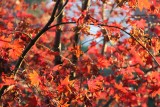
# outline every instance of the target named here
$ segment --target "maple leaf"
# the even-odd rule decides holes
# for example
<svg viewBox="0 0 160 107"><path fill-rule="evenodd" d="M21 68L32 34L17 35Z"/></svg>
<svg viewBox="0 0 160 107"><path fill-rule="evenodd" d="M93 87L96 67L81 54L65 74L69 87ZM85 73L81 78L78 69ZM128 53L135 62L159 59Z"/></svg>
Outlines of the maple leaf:
<svg viewBox="0 0 160 107"><path fill-rule="evenodd" d="M106 68L108 68L110 65L109 61L103 57L98 57L98 59L97 66L103 69Z"/></svg>
<svg viewBox="0 0 160 107"><path fill-rule="evenodd" d="M57 88L58 89L60 93L64 91L65 89L65 91L69 90L71 93L70 84L71 86L74 82L74 80L70 81L69 78L69 76L67 76L64 80L60 80L60 84L61 83Z"/></svg>
<svg viewBox="0 0 160 107"><path fill-rule="evenodd" d="M89 74L91 70L91 65L87 65L87 70Z"/></svg>
<svg viewBox="0 0 160 107"><path fill-rule="evenodd" d="M101 30L100 32L99 30L96 34L96 38L100 37L102 34Z"/></svg>
<svg viewBox="0 0 160 107"><path fill-rule="evenodd" d="M35 17L31 14L24 12L18 12L17 15L17 17L23 18L28 17L26 18L31 18Z"/></svg>
<svg viewBox="0 0 160 107"><path fill-rule="evenodd" d="M120 97L118 94L115 94L114 97L117 102L119 101Z"/></svg>
<svg viewBox="0 0 160 107"><path fill-rule="evenodd" d="M151 90L149 90L149 91L152 98L156 97L156 95L160 95L160 87L154 86L154 88L153 86Z"/></svg>
<svg viewBox="0 0 160 107"><path fill-rule="evenodd" d="M139 75L144 75L144 72L138 68L135 68L135 72Z"/></svg>
<svg viewBox="0 0 160 107"><path fill-rule="evenodd" d="M0 48L7 48L10 42L11 42L11 38L6 37L4 36L0 36Z"/></svg>
<svg viewBox="0 0 160 107"><path fill-rule="evenodd" d="M60 80L61 84L61 85L65 85L65 86L69 85L70 80L69 82L69 76L67 76L64 80Z"/></svg>
<svg viewBox="0 0 160 107"><path fill-rule="evenodd" d="M9 50L9 55L12 59L16 60L21 54L23 50L24 46L23 47L23 43L18 40L15 40L12 45L11 43L10 46L12 49Z"/></svg>
<svg viewBox="0 0 160 107"><path fill-rule="evenodd" d="M146 20L142 19L137 21L136 21L135 25L136 23L136 27L144 29L147 25L146 22Z"/></svg>
<svg viewBox="0 0 160 107"><path fill-rule="evenodd" d="M40 79L38 78L40 78L37 72L35 71L31 72L33 73L29 73L29 78L31 82L32 85L37 86L39 85L40 81Z"/></svg>
<svg viewBox="0 0 160 107"><path fill-rule="evenodd" d="M5 82L1 84L4 85L12 85L16 83L16 82L13 77L14 76L7 77L3 72L1 77L2 79L3 82Z"/></svg>
<svg viewBox="0 0 160 107"><path fill-rule="evenodd" d="M150 2L147 0L138 0L138 7L140 10L141 11L142 11L144 7L146 9L150 8Z"/></svg>
<svg viewBox="0 0 160 107"><path fill-rule="evenodd" d="M92 79L87 82L88 84L89 90L92 92L99 90L102 88L103 81L103 77L102 76L98 76L97 78L92 80Z"/></svg>
<svg viewBox="0 0 160 107"><path fill-rule="evenodd" d="M67 102L64 104L58 105L58 107L69 107L69 104Z"/></svg>
<svg viewBox="0 0 160 107"><path fill-rule="evenodd" d="M13 27L13 23L9 22L8 22L7 26L9 30L12 30L14 26Z"/></svg>
<svg viewBox="0 0 160 107"><path fill-rule="evenodd" d="M79 56L84 52L81 51L81 47L79 45L77 46L76 47L75 53L77 58L81 57Z"/></svg>
<svg viewBox="0 0 160 107"><path fill-rule="evenodd" d="M124 93L128 93L128 92L125 87L124 88L122 83L119 84L115 83L114 86L115 88Z"/></svg>
<svg viewBox="0 0 160 107"><path fill-rule="evenodd" d="M96 90L99 90L100 88L95 82L94 80L89 80L88 82L88 86L90 91L93 92Z"/></svg>
<svg viewBox="0 0 160 107"><path fill-rule="evenodd" d="M38 103L36 96L30 96L32 97L26 99L28 100L26 107L36 107Z"/></svg>

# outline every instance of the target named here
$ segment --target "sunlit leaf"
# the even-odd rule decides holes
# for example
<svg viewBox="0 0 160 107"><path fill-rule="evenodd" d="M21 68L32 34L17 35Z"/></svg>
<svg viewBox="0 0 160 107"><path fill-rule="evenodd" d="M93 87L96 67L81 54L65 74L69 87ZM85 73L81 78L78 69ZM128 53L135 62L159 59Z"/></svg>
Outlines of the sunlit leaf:
<svg viewBox="0 0 160 107"><path fill-rule="evenodd" d="M39 85L41 81L40 80L39 73L38 75L37 71L34 70L33 72L29 73L29 78L31 82L32 85L37 86Z"/></svg>

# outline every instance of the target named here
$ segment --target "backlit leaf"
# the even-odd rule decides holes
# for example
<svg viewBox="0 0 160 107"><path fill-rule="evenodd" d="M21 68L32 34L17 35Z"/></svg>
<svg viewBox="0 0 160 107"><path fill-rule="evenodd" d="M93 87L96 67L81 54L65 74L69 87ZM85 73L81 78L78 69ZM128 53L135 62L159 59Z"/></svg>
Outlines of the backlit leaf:
<svg viewBox="0 0 160 107"><path fill-rule="evenodd" d="M41 81L40 82L40 78L37 72L35 70L31 73L29 73L29 78L31 82L32 85L37 86L39 85Z"/></svg>

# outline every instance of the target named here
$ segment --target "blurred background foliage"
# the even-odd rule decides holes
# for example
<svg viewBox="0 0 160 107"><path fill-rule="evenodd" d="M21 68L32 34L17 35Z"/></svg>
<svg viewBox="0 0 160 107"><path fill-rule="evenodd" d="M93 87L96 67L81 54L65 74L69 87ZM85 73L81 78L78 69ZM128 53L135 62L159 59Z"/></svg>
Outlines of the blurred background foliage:
<svg viewBox="0 0 160 107"><path fill-rule="evenodd" d="M42 10L38 5L39 4L43 2L46 2L51 0L26 0L24 1L30 5L30 8L28 8L28 13L34 14L32 15L39 17L42 13L43 15L43 11ZM37 5L36 7L34 10L32 8L34 4Z"/></svg>
<svg viewBox="0 0 160 107"><path fill-rule="evenodd" d="M25 0L26 2L30 4L35 3L39 3L43 1L47 1L45 0Z"/></svg>

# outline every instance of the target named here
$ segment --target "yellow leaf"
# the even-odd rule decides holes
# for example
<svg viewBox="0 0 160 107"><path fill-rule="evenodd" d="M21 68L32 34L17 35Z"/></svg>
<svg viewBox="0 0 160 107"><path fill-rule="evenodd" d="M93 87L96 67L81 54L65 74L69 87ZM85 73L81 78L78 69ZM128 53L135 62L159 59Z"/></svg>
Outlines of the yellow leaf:
<svg viewBox="0 0 160 107"><path fill-rule="evenodd" d="M40 81L38 73L35 71L33 71L33 72L29 74L29 78L31 82L32 85L37 86L39 85Z"/></svg>

